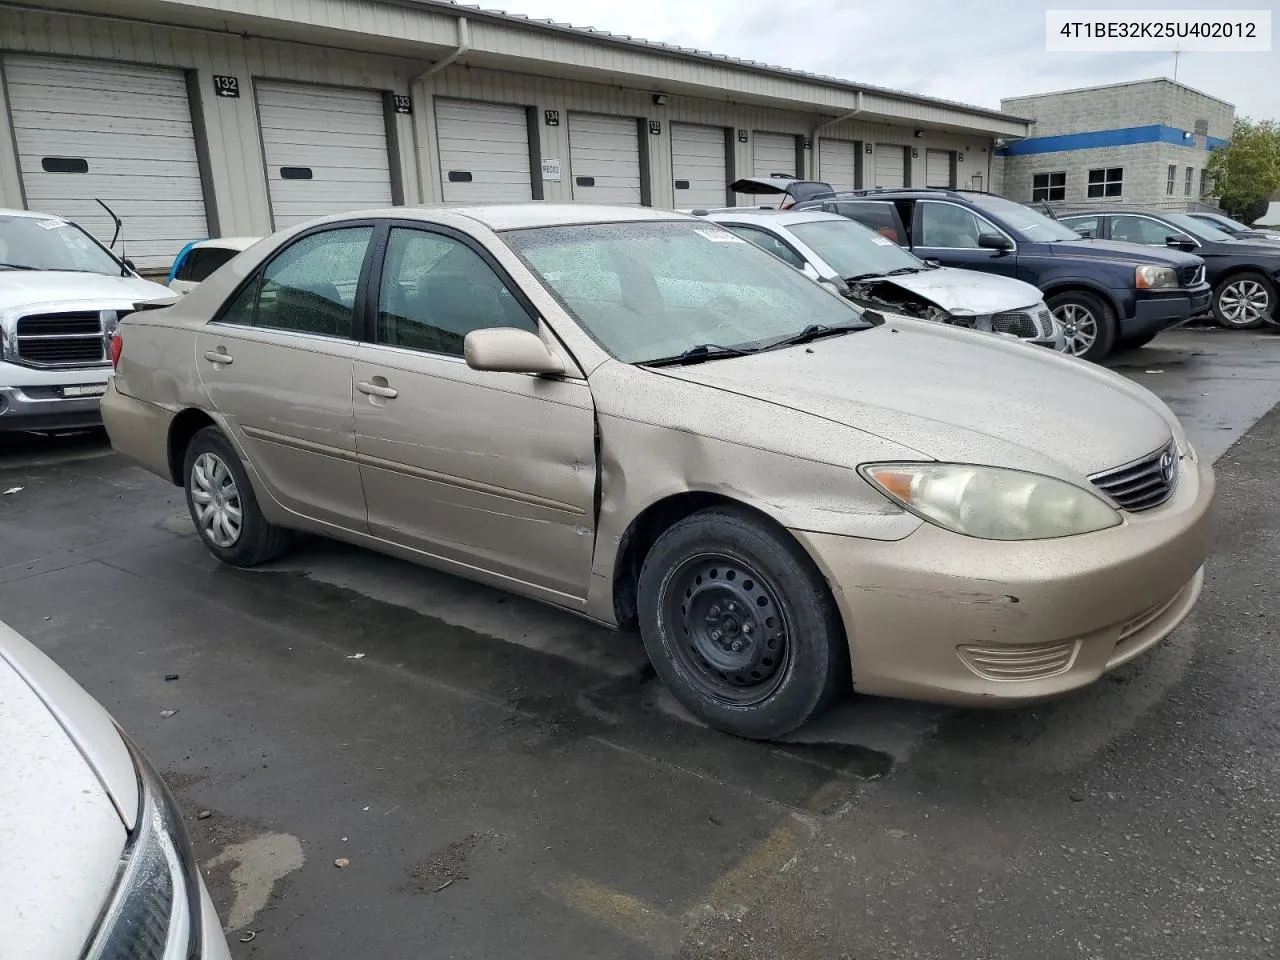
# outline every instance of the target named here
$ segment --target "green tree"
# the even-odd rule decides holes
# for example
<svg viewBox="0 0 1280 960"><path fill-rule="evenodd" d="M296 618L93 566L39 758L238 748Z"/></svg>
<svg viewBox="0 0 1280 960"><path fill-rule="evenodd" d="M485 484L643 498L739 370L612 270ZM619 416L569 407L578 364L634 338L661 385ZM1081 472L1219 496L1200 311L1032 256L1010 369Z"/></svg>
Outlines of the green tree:
<svg viewBox="0 0 1280 960"><path fill-rule="evenodd" d="M1265 210L1267 199L1280 188L1280 124L1273 120L1254 121L1246 116L1235 119L1231 140L1228 144L1213 151L1209 160L1208 169L1221 205L1228 214L1246 219L1260 215L1259 209Z"/></svg>

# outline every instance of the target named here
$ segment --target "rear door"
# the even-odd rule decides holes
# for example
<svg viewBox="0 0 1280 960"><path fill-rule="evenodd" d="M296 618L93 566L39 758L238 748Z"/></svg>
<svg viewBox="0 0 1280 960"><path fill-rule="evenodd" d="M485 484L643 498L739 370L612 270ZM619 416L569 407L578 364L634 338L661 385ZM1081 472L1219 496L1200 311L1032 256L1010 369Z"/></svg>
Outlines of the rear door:
<svg viewBox="0 0 1280 960"><path fill-rule="evenodd" d="M224 418L272 497L293 512L344 528L362 531L366 528L365 502L355 455L352 367L355 358L354 317L374 225L365 223L334 225L304 234L280 251L235 294L214 321L203 327L196 339L196 365L210 401Z"/></svg>
<svg viewBox="0 0 1280 960"><path fill-rule="evenodd" d="M485 327L512 327L539 332L539 322L528 303L483 250L460 233L407 225L392 226L378 273L372 341L359 346L355 367L355 420L359 460L372 534L458 566L460 572L481 570L503 580L535 589L554 602L577 606L586 599L594 538L595 447L594 408L586 379L475 371L462 358L466 333Z"/></svg>
<svg viewBox="0 0 1280 960"><path fill-rule="evenodd" d="M920 258L935 260L947 266L975 269L1013 277L1017 276L1017 255L1016 244L1011 236L981 215L962 205L946 201L925 199L916 201L912 251ZM979 238L985 234L993 234L1009 241L1013 246L1008 252L979 247Z"/></svg>

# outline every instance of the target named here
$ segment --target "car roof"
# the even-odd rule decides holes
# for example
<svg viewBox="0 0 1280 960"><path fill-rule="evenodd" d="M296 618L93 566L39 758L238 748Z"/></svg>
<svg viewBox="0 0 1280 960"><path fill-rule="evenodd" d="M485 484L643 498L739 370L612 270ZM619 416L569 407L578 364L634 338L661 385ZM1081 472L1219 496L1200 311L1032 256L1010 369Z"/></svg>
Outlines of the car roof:
<svg viewBox="0 0 1280 960"><path fill-rule="evenodd" d="M55 214L24 210L0 208L0 216L36 219L49 219L70 222L67 218Z"/></svg>
<svg viewBox="0 0 1280 960"><path fill-rule="evenodd" d="M786 227L797 224L823 221L854 222L843 216L818 210L782 210L770 208L743 207L711 211L698 218L715 222L730 221L768 226L772 225Z"/></svg>
<svg viewBox="0 0 1280 960"><path fill-rule="evenodd" d="M496 231L554 226L674 220L689 220L688 216L669 211L637 206L573 203L550 203L534 201L527 203L511 204L433 205L429 206L397 208L391 211L381 211L377 215L413 219L431 220L435 211L444 211L473 219Z"/></svg>
<svg viewBox="0 0 1280 960"><path fill-rule="evenodd" d="M215 248L242 251L246 249L259 241L262 237L227 237L223 238L210 238L197 241L191 244L191 249Z"/></svg>

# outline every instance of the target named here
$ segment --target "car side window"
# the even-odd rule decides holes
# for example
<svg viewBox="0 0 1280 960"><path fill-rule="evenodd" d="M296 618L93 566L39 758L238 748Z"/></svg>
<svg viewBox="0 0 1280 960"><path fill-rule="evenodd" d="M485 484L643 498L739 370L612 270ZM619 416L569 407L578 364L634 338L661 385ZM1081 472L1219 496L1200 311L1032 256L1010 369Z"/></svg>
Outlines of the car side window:
<svg viewBox="0 0 1280 960"><path fill-rule="evenodd" d="M948 203L925 202L921 204L921 246L956 249L979 249L978 237L985 233L998 233L993 226L967 209Z"/></svg>
<svg viewBox="0 0 1280 960"><path fill-rule="evenodd" d="M906 246L907 241L906 233L897 210L892 204L883 202L865 202L831 201L823 204L823 209L850 218L898 244Z"/></svg>
<svg viewBox="0 0 1280 960"><path fill-rule="evenodd" d="M335 229L308 235L296 241L275 256L224 305L214 322L247 325L269 329L344 338L352 337L356 292L373 229L367 226Z"/></svg>
<svg viewBox="0 0 1280 960"><path fill-rule="evenodd" d="M1100 217L1088 217L1086 218L1079 218L1063 221L1066 226L1084 236L1097 239L1100 235Z"/></svg>
<svg viewBox="0 0 1280 960"><path fill-rule="evenodd" d="M725 225L727 229L777 257L792 266L802 270L805 265L805 261L799 254L783 241L772 234L757 228L735 225Z"/></svg>
<svg viewBox="0 0 1280 960"><path fill-rule="evenodd" d="M392 228L389 237L380 288L376 340L380 344L461 357L466 334L473 330L498 327L513 327L537 333L537 324L491 266L467 244L445 235L409 228Z"/></svg>
<svg viewBox="0 0 1280 960"><path fill-rule="evenodd" d="M1111 239L1121 241L1150 245L1164 245L1168 237L1182 232L1172 227L1145 217L1122 215L1112 215L1111 220Z"/></svg>

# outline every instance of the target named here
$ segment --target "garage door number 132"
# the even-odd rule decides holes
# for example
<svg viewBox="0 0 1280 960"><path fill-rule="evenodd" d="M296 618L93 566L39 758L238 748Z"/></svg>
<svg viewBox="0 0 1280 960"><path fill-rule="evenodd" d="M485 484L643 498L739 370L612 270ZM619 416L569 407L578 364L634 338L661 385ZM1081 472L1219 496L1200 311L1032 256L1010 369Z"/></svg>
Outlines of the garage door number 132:
<svg viewBox="0 0 1280 960"><path fill-rule="evenodd" d="M213 80L216 95L220 97L237 98L241 97L237 77L222 75L214 75Z"/></svg>

